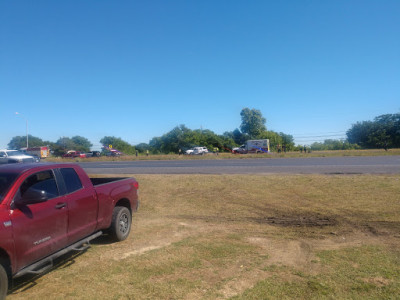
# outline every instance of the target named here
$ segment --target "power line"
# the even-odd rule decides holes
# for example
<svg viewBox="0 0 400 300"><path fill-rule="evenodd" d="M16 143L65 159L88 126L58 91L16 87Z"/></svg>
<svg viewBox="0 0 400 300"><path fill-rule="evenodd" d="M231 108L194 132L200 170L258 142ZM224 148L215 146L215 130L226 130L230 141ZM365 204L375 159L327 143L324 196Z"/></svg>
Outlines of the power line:
<svg viewBox="0 0 400 300"><path fill-rule="evenodd" d="M305 144L322 143L326 140L332 139L337 140L345 140L346 138L346 132L342 131L333 131L329 132L325 132L307 133L295 135L292 135L296 144Z"/></svg>
<svg viewBox="0 0 400 300"><path fill-rule="evenodd" d="M346 134L346 132L341 131L339 132L333 132L317 133L313 133L303 134L295 135L297 134L291 135L297 138L307 138L318 137L335 136L341 136Z"/></svg>
<svg viewBox="0 0 400 300"><path fill-rule="evenodd" d="M320 136L310 137L294 138L296 140L318 140L335 139L346 139L346 137L342 135L331 135L327 136Z"/></svg>

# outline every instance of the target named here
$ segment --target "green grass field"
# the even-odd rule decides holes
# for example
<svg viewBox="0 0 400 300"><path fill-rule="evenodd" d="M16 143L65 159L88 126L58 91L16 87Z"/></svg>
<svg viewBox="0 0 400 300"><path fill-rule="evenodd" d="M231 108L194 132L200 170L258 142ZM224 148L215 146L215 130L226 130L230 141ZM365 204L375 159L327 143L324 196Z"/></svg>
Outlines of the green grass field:
<svg viewBox="0 0 400 300"><path fill-rule="evenodd" d="M133 220L133 229L129 238L124 242L110 243L106 237L100 237L86 253L60 260L57 267L47 274L35 278L29 277L21 279L7 297L12 300L19 299L387 299L398 299L400 292L400 175L350 175L346 176L326 175L168 175L141 175L136 177L140 183L141 205Z"/></svg>

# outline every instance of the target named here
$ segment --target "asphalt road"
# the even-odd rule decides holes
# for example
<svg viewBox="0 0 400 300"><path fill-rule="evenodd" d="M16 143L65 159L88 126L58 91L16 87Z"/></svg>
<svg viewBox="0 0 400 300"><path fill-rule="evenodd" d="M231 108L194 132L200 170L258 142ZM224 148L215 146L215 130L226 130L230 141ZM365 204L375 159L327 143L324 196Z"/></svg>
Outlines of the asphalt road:
<svg viewBox="0 0 400 300"><path fill-rule="evenodd" d="M372 156L370 157L327 157L319 158L315 157L309 158L283 158L271 159L267 158L245 159L197 160L148 161L99 162L79 163L89 174L272 174L276 173L299 174L400 174L400 156Z"/></svg>

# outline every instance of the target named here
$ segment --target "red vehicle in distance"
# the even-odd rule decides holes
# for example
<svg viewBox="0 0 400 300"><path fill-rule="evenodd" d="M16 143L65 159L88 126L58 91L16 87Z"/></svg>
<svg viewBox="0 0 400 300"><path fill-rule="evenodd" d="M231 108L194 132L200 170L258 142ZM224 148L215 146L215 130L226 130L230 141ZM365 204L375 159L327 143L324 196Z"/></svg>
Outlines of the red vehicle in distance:
<svg viewBox="0 0 400 300"><path fill-rule="evenodd" d="M69 151L61 157L68 158L74 158L78 157L81 158L85 158L87 157L85 153L79 151L71 150Z"/></svg>

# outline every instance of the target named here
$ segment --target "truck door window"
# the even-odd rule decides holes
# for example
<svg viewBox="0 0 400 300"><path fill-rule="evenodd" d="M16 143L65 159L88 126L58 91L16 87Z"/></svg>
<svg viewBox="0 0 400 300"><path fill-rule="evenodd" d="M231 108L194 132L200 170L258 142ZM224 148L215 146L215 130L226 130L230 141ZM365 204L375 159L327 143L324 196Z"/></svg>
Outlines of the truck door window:
<svg viewBox="0 0 400 300"><path fill-rule="evenodd" d="M45 193L47 199L51 199L59 196L59 194L55 178L53 173L50 169L45 171L39 172L28 177L22 184L19 191L20 193L20 197L22 198L30 192L35 191L41 191Z"/></svg>
<svg viewBox="0 0 400 300"><path fill-rule="evenodd" d="M82 188L82 184L78 175L74 169L72 168L61 168L60 171L62 175L66 186L67 192L67 193L71 193L76 191Z"/></svg>

